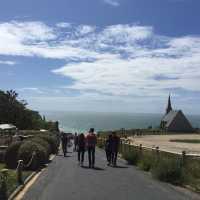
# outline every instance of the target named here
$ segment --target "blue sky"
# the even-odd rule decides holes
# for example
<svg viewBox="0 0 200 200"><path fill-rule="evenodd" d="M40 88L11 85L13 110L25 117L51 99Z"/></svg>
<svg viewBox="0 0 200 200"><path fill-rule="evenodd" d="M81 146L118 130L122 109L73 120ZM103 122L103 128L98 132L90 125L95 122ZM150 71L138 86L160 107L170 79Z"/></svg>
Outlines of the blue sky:
<svg viewBox="0 0 200 200"><path fill-rule="evenodd" d="M0 2L0 88L4 90L11 89L17 90L22 98L27 100L31 108L39 110L76 110L137 112L160 113L164 111L168 94L172 94L173 104L176 109L182 109L187 113L200 114L199 102L200 98L200 28L199 24L200 16L199 10L200 6L199 0L89 0L61 0L57 1L37 0L22 0L18 1L4 0Z"/></svg>

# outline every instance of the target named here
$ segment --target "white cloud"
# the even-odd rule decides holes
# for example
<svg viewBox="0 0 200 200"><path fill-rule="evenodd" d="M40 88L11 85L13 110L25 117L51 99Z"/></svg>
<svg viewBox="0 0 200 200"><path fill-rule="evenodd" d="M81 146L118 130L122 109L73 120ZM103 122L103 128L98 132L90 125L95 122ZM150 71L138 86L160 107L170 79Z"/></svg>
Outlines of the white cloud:
<svg viewBox="0 0 200 200"><path fill-rule="evenodd" d="M78 26L77 30L78 36L81 35L83 35L94 32L95 31L95 27L93 26L85 25L81 25L79 26Z"/></svg>
<svg viewBox="0 0 200 200"><path fill-rule="evenodd" d="M17 63L13 61L2 60L0 60L0 65L15 65Z"/></svg>
<svg viewBox="0 0 200 200"><path fill-rule="evenodd" d="M71 23L63 22L59 22L61 23L57 23L56 26L60 28L69 28L73 25Z"/></svg>
<svg viewBox="0 0 200 200"><path fill-rule="evenodd" d="M162 35L157 35L151 26L142 26L131 24L121 24L109 26L102 28L86 25L62 24L58 24L54 26L49 26L41 22L19 22L13 21L0 24L0 55L31 56L37 56L43 58L62 59L66 61L65 65L53 70L53 73L64 76L69 77L74 80L73 84L64 86L66 89L70 89L81 92L81 97L88 95L87 98L92 98L92 94L97 99L106 100L121 100L123 96L130 101L134 98L152 98L154 97L161 98L166 95L165 88L181 88L185 90L196 91L200 91L199 87L200 83L200 36L169 37ZM165 77L167 78L157 80L156 77ZM37 91L36 87L28 90ZM177 77L174 80L167 77ZM57 27L63 27L62 31Z"/></svg>
<svg viewBox="0 0 200 200"><path fill-rule="evenodd" d="M29 92L34 93L41 94L45 93L40 89L35 87L23 87L25 88L21 88L17 90L21 92L27 92L25 93Z"/></svg>
<svg viewBox="0 0 200 200"><path fill-rule="evenodd" d="M104 0L104 2L112 6L117 7L121 4L117 1L115 0Z"/></svg>

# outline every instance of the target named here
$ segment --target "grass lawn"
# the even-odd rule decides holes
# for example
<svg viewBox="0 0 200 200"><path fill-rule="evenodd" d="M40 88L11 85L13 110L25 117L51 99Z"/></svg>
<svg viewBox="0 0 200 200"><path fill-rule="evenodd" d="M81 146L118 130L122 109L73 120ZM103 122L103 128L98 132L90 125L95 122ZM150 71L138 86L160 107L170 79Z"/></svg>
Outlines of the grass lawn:
<svg viewBox="0 0 200 200"><path fill-rule="evenodd" d="M16 189L18 185L17 180L16 170L11 170L10 168L8 172L7 185L8 195L9 195ZM24 180L33 172L31 171L25 171L24 170L23 175ZM5 165L0 163L0 170L6 167L5 166Z"/></svg>
<svg viewBox="0 0 200 200"><path fill-rule="evenodd" d="M186 143L199 144L200 143L200 139L171 139L170 142L175 142Z"/></svg>

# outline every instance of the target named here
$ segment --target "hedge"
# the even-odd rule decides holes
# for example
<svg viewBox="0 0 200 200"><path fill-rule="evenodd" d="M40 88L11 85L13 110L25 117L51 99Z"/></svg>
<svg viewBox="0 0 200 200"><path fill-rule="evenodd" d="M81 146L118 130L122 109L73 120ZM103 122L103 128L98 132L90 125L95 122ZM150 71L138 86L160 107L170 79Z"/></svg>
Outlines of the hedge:
<svg viewBox="0 0 200 200"><path fill-rule="evenodd" d="M59 143L56 137L57 136L55 136L51 134L46 133L44 134L39 134L35 137L40 138L48 142L50 146L50 153L55 154L58 152Z"/></svg>
<svg viewBox="0 0 200 200"><path fill-rule="evenodd" d="M40 144L32 141L26 141L20 146L18 154L18 160L22 160L24 161L24 165L26 169L36 170L40 168L46 164L48 160L48 154L47 149ZM33 155L33 151L34 152L36 153L34 157ZM30 161L33 156L33 159L31 163L30 162Z"/></svg>
<svg viewBox="0 0 200 200"><path fill-rule="evenodd" d="M22 144L22 142L14 142L16 143L12 143L7 149L5 155L5 162L7 167L11 169L15 169L17 166L18 158L17 160L18 156L18 151L20 147Z"/></svg>
<svg viewBox="0 0 200 200"><path fill-rule="evenodd" d="M51 152L51 147L49 143L45 140L41 138L37 137L34 138L29 141L31 141L35 143L37 143L44 147L46 150L48 158L49 156L50 155L52 151Z"/></svg>

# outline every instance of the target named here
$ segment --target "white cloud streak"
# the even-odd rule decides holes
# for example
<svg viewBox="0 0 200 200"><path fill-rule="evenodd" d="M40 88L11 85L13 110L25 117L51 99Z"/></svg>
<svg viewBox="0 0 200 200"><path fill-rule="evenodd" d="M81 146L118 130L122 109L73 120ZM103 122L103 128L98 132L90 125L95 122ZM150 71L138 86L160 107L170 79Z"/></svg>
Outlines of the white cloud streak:
<svg viewBox="0 0 200 200"><path fill-rule="evenodd" d="M135 97L156 97L160 98L166 95L165 88L180 88L191 91L200 91L198 85L200 85L200 36L187 36L172 38L162 35L158 35L154 32L153 27L147 26L140 26L132 24L121 24L106 27L102 29L97 27L86 25L77 25L65 23L59 23L52 27L40 22L22 22L13 21L0 24L0 55L29 56L37 56L43 58L62 59L66 61L65 65L52 71L53 73L71 78L74 80L73 84L64 86L66 88L78 91L83 95L95 96L99 99L114 99L124 97L130 100ZM155 77L161 77L159 80Z"/></svg>
<svg viewBox="0 0 200 200"><path fill-rule="evenodd" d="M116 7L120 6L120 3L118 1L114 0L104 0L105 3L110 5Z"/></svg>
<svg viewBox="0 0 200 200"><path fill-rule="evenodd" d="M0 60L0 65L15 65L16 63L17 62L5 60Z"/></svg>

